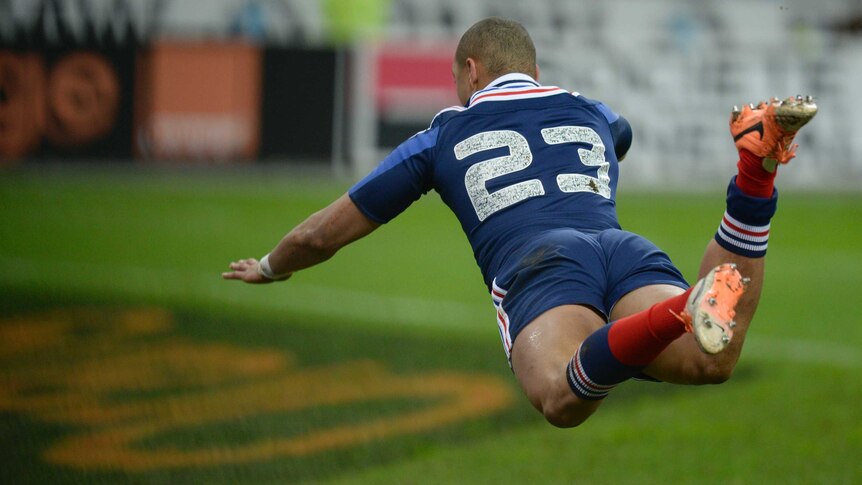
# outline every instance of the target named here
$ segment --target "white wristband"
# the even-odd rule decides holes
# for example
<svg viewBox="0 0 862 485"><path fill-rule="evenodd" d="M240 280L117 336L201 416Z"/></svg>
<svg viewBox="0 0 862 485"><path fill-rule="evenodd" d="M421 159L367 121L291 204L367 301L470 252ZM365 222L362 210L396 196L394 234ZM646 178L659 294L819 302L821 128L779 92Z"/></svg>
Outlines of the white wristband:
<svg viewBox="0 0 862 485"><path fill-rule="evenodd" d="M275 274L273 271L269 262L269 253L259 260L258 269L258 274L268 279L275 281L281 281L286 279L290 277L292 273Z"/></svg>

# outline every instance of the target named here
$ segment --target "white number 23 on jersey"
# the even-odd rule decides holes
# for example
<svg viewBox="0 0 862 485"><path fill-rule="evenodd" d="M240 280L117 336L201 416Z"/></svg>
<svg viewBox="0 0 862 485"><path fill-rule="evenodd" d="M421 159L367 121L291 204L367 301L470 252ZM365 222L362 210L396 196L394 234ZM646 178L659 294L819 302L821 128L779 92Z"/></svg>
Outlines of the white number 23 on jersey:
<svg viewBox="0 0 862 485"><path fill-rule="evenodd" d="M544 195L545 190L541 180L533 179L509 185L492 193L487 190L487 182L492 179L526 169L532 163L533 154L525 137L518 132L507 130L478 133L458 143L454 148L456 158L460 160L479 152L505 147L509 147L509 155L478 162L468 168L465 175L465 186L478 218L481 222L493 213L529 198ZM558 174L556 179L559 189L564 192L592 192L606 198L611 197L609 170L610 164L604 159L605 147L596 131L588 127L563 126L542 129L541 134L545 143L552 145L566 143L583 143L591 145L591 149L581 148L577 150L581 161L584 165L598 167L597 177L580 174Z"/></svg>

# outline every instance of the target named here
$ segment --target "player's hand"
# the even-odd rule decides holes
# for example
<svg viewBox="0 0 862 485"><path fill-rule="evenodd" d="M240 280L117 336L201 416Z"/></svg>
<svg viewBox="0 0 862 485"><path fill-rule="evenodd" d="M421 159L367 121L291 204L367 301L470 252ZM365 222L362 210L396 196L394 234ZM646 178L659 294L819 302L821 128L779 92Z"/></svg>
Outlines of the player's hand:
<svg viewBox="0 0 862 485"><path fill-rule="evenodd" d="M275 281L264 276L258 271L259 261L253 258L249 258L229 263L230 271L222 273L223 279L232 280L239 280L251 284L260 284L271 283Z"/></svg>

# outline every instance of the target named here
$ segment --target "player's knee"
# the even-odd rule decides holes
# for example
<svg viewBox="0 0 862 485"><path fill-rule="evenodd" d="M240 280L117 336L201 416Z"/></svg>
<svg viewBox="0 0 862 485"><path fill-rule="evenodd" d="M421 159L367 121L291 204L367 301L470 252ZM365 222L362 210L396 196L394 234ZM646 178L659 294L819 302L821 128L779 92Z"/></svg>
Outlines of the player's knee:
<svg viewBox="0 0 862 485"><path fill-rule="evenodd" d="M597 408L598 402L582 401L575 399L567 399L563 402L556 402L543 405L541 410L546 420L552 425L559 428L574 428L585 422Z"/></svg>
<svg viewBox="0 0 862 485"><path fill-rule="evenodd" d="M585 422L588 416L582 416L572 413L544 412L544 416L548 423L559 428L574 428Z"/></svg>
<svg viewBox="0 0 862 485"><path fill-rule="evenodd" d="M712 359L708 359L695 365L694 377L694 381L699 384L720 384L729 380L732 376L734 369L733 365L722 362L718 362Z"/></svg>
<svg viewBox="0 0 862 485"><path fill-rule="evenodd" d="M720 384L728 381L732 376L734 370L734 366L722 365L714 365L709 367L708 371L706 373L706 382L710 384Z"/></svg>

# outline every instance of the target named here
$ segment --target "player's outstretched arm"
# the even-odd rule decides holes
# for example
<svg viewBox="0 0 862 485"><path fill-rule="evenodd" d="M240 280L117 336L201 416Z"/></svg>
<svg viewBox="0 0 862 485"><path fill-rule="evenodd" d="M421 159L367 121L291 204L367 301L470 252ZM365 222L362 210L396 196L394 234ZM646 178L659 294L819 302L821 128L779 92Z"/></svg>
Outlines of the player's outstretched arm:
<svg viewBox="0 0 862 485"><path fill-rule="evenodd" d="M229 264L230 271L222 273L222 278L230 280L238 280L254 284L268 283L287 279L296 271L318 264L328 259L344 246L370 233L381 225L366 217L357 207L346 193L324 209L313 214L288 233L271 252L260 261L252 258L235 261Z"/></svg>

